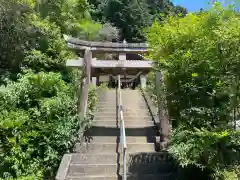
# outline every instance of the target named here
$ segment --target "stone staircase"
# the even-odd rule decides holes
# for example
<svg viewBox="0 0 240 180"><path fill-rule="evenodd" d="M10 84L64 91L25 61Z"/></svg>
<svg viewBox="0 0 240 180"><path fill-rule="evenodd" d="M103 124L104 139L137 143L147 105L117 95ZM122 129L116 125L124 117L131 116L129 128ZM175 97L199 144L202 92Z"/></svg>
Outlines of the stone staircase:
<svg viewBox="0 0 240 180"><path fill-rule="evenodd" d="M64 180L121 180L123 171L122 154L121 144L119 143L120 125L118 118L117 99L116 90L105 90L100 93L97 105L97 111L91 127L89 131L85 133L85 142L76 144L74 153L69 155L68 154L69 162ZM122 92L123 112L124 120L125 120L127 148L127 158L128 180L174 180L174 167L170 156L165 152L157 152L156 139L158 132L156 129L148 110L146 103L139 90L124 89Z"/></svg>

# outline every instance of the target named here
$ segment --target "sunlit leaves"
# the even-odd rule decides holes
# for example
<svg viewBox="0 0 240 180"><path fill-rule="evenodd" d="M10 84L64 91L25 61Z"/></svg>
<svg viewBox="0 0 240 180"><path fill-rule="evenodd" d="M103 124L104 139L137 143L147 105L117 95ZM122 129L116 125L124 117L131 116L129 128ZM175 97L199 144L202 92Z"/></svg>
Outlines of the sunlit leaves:
<svg viewBox="0 0 240 180"><path fill-rule="evenodd" d="M240 48L240 20L235 11L230 8L223 8L218 2L213 9L208 12L203 12L196 14L189 13L186 17L182 18L172 17L167 18L165 24L154 23L148 35L148 39L153 49L152 56L155 62L157 70L163 71L167 90L166 94L171 118L175 120L174 125L176 129L172 139L172 145L171 150L182 166L194 165L201 168L206 168L213 171L216 179L225 177L221 172L231 172L231 177L235 177L232 172L236 172L240 161L239 133L236 132L231 125L239 118L240 92L240 75L239 71L240 67Z"/></svg>

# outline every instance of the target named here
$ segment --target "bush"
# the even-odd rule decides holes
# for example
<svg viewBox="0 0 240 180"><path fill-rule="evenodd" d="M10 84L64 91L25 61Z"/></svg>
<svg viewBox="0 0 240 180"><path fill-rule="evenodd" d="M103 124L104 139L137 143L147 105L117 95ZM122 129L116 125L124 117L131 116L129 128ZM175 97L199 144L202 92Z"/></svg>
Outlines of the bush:
<svg viewBox="0 0 240 180"><path fill-rule="evenodd" d="M163 70L164 78L164 82L166 86L166 94L171 119L175 121L174 126L176 129L172 139L172 145L171 150L182 166L195 165L202 168L207 168L214 171L215 178L224 178L225 176L219 174L226 171L237 172L237 167L240 163L240 158L238 152L240 151L239 140L239 134L228 125L238 119L239 115L239 107L240 103L239 98L240 93L239 84L240 74L238 70L240 66L240 53L239 49L240 41L240 19L231 8L224 9L217 3L215 3L215 8L208 12L202 12L198 14L188 14L185 18L169 17L164 24L154 23L150 30L148 37L150 43L154 50L151 56L154 57L157 70ZM234 154L235 161L231 161Z"/></svg>
<svg viewBox="0 0 240 180"><path fill-rule="evenodd" d="M1 172L0 177L6 178L11 177L15 178L27 174L31 174L42 170L45 176L52 176L58 166L63 154L68 151L76 140L78 130L80 126L82 126L83 121L80 121L77 112L74 98L73 87L68 85L61 79L61 75L57 73L44 73L34 74L30 73L20 78L18 82L10 84L7 88L11 89L3 96L3 103L1 103L0 120L0 134L1 138L0 155L1 162L0 165Z"/></svg>

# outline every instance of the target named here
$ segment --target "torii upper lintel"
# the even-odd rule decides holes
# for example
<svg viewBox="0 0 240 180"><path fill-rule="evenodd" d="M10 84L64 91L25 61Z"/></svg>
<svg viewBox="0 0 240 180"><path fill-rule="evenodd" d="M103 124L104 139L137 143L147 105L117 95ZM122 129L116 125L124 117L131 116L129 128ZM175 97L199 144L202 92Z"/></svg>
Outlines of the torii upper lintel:
<svg viewBox="0 0 240 180"><path fill-rule="evenodd" d="M93 51L112 52L118 52L137 53L141 53L148 52L150 49L148 44L146 43L121 43L103 42L98 42L81 40L77 38L72 37L67 35L64 35L64 38L70 48L82 51L86 49L86 48L90 48L92 52Z"/></svg>

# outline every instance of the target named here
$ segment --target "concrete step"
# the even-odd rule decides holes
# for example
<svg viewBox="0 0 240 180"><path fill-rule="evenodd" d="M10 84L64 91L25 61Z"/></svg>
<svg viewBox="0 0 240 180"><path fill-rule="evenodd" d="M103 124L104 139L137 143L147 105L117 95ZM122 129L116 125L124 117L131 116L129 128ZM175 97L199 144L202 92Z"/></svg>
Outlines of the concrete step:
<svg viewBox="0 0 240 180"><path fill-rule="evenodd" d="M123 111L123 115L126 116L148 116L150 115L148 111L147 110L139 111L130 110L128 111ZM119 111L116 110L118 109L113 109L115 110L102 111L96 110L96 111L94 115L97 117L98 116L114 116L118 115Z"/></svg>
<svg viewBox="0 0 240 180"><path fill-rule="evenodd" d="M117 153L113 154L87 154L77 153L73 153L71 159L71 164L97 164L95 163L104 164L114 164L118 162L118 155Z"/></svg>
<svg viewBox="0 0 240 180"><path fill-rule="evenodd" d="M129 102L122 102L123 106L127 108L142 109L147 108L147 106L145 102L141 103L138 103L135 105L134 106L131 102L136 100L133 100ZM113 106L117 107L118 104L115 102L108 101L106 102L97 102L96 105L97 108L102 107L109 107Z"/></svg>
<svg viewBox="0 0 240 180"><path fill-rule="evenodd" d="M117 106L115 105L113 106L106 106L108 107L104 106L102 107L96 106L96 111L102 111L100 112L105 111L107 111L105 112L110 111L116 111L117 110Z"/></svg>
<svg viewBox="0 0 240 180"><path fill-rule="evenodd" d="M127 144L127 153L131 153L129 154L133 153L148 152L155 152L155 144L153 143L144 143L146 144L142 143L141 144L135 143L130 143L132 144ZM121 146L119 152L123 151L122 150Z"/></svg>
<svg viewBox="0 0 240 180"><path fill-rule="evenodd" d="M68 171L68 175L107 175L122 174L123 172L123 164L114 163L112 164L101 163L95 164L88 164L84 163L86 164L70 164L69 167ZM165 162L161 163L146 163L144 164L140 162L139 164L127 165L127 173L130 174L136 174L140 175L164 173L170 173L175 170L174 169L173 165L170 163Z"/></svg>
<svg viewBox="0 0 240 180"><path fill-rule="evenodd" d="M117 94L115 93L110 93L106 94L102 93L103 94L98 94L97 99L111 98L115 98L116 99L117 98Z"/></svg>
<svg viewBox="0 0 240 180"><path fill-rule="evenodd" d="M89 175L115 175L117 173L118 169L118 164L116 163L112 164L70 164L69 167L68 171L68 175L76 175L80 176Z"/></svg>
<svg viewBox="0 0 240 180"><path fill-rule="evenodd" d="M126 103L130 103L128 102L135 104L143 104L145 105L146 103L144 99L135 97L127 96L129 97L124 98L126 99L122 98L122 102L123 104ZM107 103L109 102L114 103L118 103L118 99L116 98L108 98L110 97L107 98L97 99L97 102L95 103Z"/></svg>
<svg viewBox="0 0 240 180"><path fill-rule="evenodd" d="M139 114L143 112L144 113L149 113L149 109L145 108L139 109L140 108L135 109L137 108L123 108L123 113L135 113L133 114L138 113Z"/></svg>
<svg viewBox="0 0 240 180"><path fill-rule="evenodd" d="M107 93L112 93L116 92L116 89L114 87L113 89L109 88L107 89L101 89L99 90L99 94L101 94L104 93L102 94Z"/></svg>
<svg viewBox="0 0 240 180"><path fill-rule="evenodd" d="M137 98L129 98L128 96L128 99L122 99L122 104L124 105L126 103L132 103L136 105L138 104L139 105L146 105L146 104L145 100ZM118 101L117 99L112 99L108 98L110 99L103 99L99 100L99 98L96 103L96 104L100 104L113 103L111 104L116 103L117 105Z"/></svg>
<svg viewBox="0 0 240 180"><path fill-rule="evenodd" d="M145 164L153 164L158 165L158 169L160 163L161 168L164 169L163 165L169 166L173 162L173 158L168 153L164 152L150 152L146 153L144 152L142 153L136 153L126 154L127 164L128 162L128 167L133 168L137 168L144 165ZM121 163L123 162L123 158L122 154L116 154L118 153L110 154L91 154L73 153L75 154L71 154L71 164L99 164L110 164Z"/></svg>
<svg viewBox="0 0 240 180"><path fill-rule="evenodd" d="M92 124L94 126L107 127L105 126L109 127L107 126L112 127L120 127L121 122L119 121L114 120L112 121L93 121ZM154 125L153 121L149 121L143 120L145 121L124 121L125 123L125 127L137 125L139 127L145 127L154 126Z"/></svg>
<svg viewBox="0 0 240 180"><path fill-rule="evenodd" d="M104 104L96 104L96 109L110 109L108 108L112 109L117 108L117 104L111 103L113 104L106 103ZM123 104L123 110L126 109L142 110L144 109L148 110L147 106L146 104L142 105L135 106L131 106L128 104L129 105Z"/></svg>
<svg viewBox="0 0 240 180"><path fill-rule="evenodd" d="M96 107L103 106L111 106L109 105L114 106L115 106L119 103L115 100L105 100L103 101L97 101L96 103Z"/></svg>
<svg viewBox="0 0 240 180"><path fill-rule="evenodd" d="M125 116L123 113L123 117L125 121L151 121L152 119L152 118L149 114L149 116L144 115L146 116L136 116L138 115L130 116ZM103 121L116 120L117 118L116 116L112 116L108 115L110 116L104 115L99 115L94 117L94 121L99 121L99 120Z"/></svg>
<svg viewBox="0 0 240 180"><path fill-rule="evenodd" d="M138 112L145 111L149 112L148 108L145 108L148 106L144 105L144 107L140 108L139 107L135 107L123 106L123 112L133 112L131 111L135 112ZM118 109L118 104L117 106L115 105L113 106L108 106L96 107L96 110L100 110L102 111L106 110L107 111L112 110L110 111Z"/></svg>
<svg viewBox="0 0 240 180"><path fill-rule="evenodd" d="M104 175L90 176L87 175L83 176L68 176L67 175L66 180L121 180L121 177L119 177L116 175Z"/></svg>
<svg viewBox="0 0 240 180"><path fill-rule="evenodd" d="M111 143L115 143L120 142L120 137L118 136L85 136L86 143L87 142L92 142ZM152 143L156 142L156 137L150 136L149 137L145 136L127 136L126 139L127 143Z"/></svg>
<svg viewBox="0 0 240 180"><path fill-rule="evenodd" d="M116 143L103 143L99 142L97 143L85 143L79 144L81 143L76 143L74 148L74 152L78 153L95 154L113 154L117 152L118 152L118 148Z"/></svg>
<svg viewBox="0 0 240 180"><path fill-rule="evenodd" d="M118 152L121 153L122 151L121 145L120 144L112 143L102 143L98 142L100 143L82 143L80 146L80 143L76 143L74 150L75 153L79 153L94 154L113 154ZM146 144L140 143L142 144L134 143L128 143L127 146L127 153L151 152L155 152L155 144L153 143L144 143Z"/></svg>
<svg viewBox="0 0 240 180"><path fill-rule="evenodd" d="M141 126L136 125L132 125L132 126L129 125L125 127L125 132L126 136L155 136L157 135L157 131L155 127L156 126L148 126L144 127L140 125ZM120 135L120 126L119 128L115 127L113 127L105 125L104 127L92 126L86 133L86 135L91 136L114 136L116 137Z"/></svg>
<svg viewBox="0 0 240 180"><path fill-rule="evenodd" d="M164 174L142 175L128 175L127 180L176 180L176 175L174 173L170 173L168 174ZM116 175L99 175L97 176L67 176L66 180L122 180L124 179L120 176Z"/></svg>
<svg viewBox="0 0 240 180"><path fill-rule="evenodd" d="M166 174L154 174L150 175L152 174L146 175L129 175L127 178L127 180L176 180L176 175L173 173L168 173Z"/></svg>

